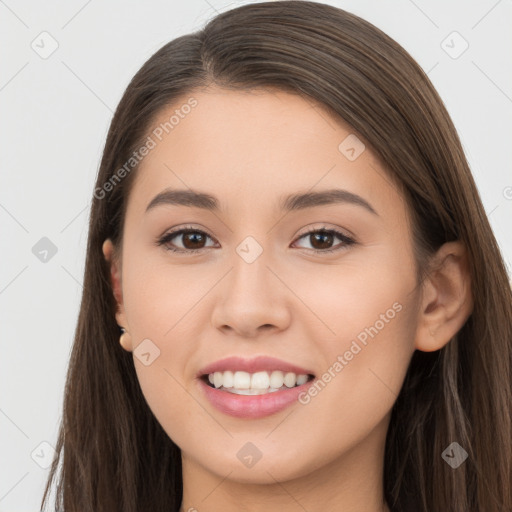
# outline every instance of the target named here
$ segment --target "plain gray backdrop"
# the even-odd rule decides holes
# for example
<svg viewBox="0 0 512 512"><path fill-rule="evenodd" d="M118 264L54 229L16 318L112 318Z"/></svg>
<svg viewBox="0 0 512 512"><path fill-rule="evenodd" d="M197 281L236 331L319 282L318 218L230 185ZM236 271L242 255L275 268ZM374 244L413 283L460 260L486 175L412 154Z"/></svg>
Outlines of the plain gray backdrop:
<svg viewBox="0 0 512 512"><path fill-rule="evenodd" d="M156 1L149 2L81 0L50 2L0 0L0 49L1 162L0 215L1 231L0 300L1 316L0 397L0 512L37 511L40 503L60 419L65 376L81 297L90 201L108 127L115 108L131 77L156 50L172 39L199 29L216 14L249 2L224 2L220 0ZM419 0L341 0L324 2L350 11L375 24L399 43L422 65L443 99L459 133L487 213L509 268L512 260L512 163L512 2L508 0L459 0L450 2Z"/></svg>

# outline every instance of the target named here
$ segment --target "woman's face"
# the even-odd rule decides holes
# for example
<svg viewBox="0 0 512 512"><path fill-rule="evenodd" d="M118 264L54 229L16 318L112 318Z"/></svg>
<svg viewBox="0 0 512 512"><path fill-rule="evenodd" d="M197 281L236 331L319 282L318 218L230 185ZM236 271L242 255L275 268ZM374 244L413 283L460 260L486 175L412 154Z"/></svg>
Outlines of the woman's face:
<svg viewBox="0 0 512 512"><path fill-rule="evenodd" d="M184 463L201 469L206 473L240 482L268 483L303 476L327 466L341 470L340 461L356 458L362 464L381 460L390 411L400 389L415 346L419 289L405 201L370 150L345 126L318 105L290 93L266 91L236 92L216 88L188 95L160 115L148 136L149 151L142 161L131 191L124 224L124 236L119 277L117 322L129 332L136 371L147 403L166 432L181 449ZM214 196L217 207L208 199L180 203L161 193L176 191ZM220 363L214 385L239 386L225 389L208 387L209 366L232 356L243 360ZM314 379L293 388L297 380L289 373L314 375ZM232 392L250 385L264 394L247 395ZM190 232L172 237L167 234L187 228ZM260 363L250 366L254 358L274 358ZM269 393L271 385L285 389Z"/></svg>

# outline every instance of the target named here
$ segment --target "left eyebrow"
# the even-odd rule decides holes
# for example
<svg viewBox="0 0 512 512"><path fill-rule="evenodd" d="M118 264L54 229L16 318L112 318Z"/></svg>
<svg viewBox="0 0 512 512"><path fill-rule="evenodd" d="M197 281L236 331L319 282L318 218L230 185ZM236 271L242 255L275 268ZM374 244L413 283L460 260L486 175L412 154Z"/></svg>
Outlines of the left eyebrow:
<svg viewBox="0 0 512 512"><path fill-rule="evenodd" d="M289 195L282 198L280 204L282 210L290 211L325 205L336 204L351 204L362 207L373 214L378 216L378 214L368 201L358 195L343 189L330 189L325 191L309 192Z"/></svg>
<svg viewBox="0 0 512 512"><path fill-rule="evenodd" d="M282 210L289 211L293 211L325 205L336 204L352 204L362 207L371 213L378 216L378 214L368 201L358 195L343 189L330 189L322 191L299 193L281 197L279 205ZM216 197L206 193L192 190L180 189L166 189L154 197L147 206L146 211L147 212L159 205L178 205L199 208L215 212L220 210L220 203Z"/></svg>

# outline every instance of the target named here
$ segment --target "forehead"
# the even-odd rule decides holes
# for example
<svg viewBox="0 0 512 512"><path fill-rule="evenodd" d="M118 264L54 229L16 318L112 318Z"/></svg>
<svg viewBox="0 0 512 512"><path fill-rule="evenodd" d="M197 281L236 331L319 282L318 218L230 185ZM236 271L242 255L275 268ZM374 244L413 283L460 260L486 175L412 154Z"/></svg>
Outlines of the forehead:
<svg viewBox="0 0 512 512"><path fill-rule="evenodd" d="M250 206L250 198L275 196L276 200L292 192L340 187L369 198L389 196L390 200L397 200L397 193L374 154L344 121L330 114L324 106L311 98L280 90L268 89L256 89L248 91L236 91L217 88L210 88L183 95L156 115L148 131L153 147L139 165L133 191L147 202L155 194L169 187L205 190L220 198L222 208L227 210L235 200L242 209Z"/></svg>

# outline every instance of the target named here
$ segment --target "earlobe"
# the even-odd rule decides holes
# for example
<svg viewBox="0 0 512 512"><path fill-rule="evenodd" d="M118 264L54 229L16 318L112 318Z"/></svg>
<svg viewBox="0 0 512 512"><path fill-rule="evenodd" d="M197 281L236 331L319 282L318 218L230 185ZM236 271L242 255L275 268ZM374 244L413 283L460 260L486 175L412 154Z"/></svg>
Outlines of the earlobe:
<svg viewBox="0 0 512 512"><path fill-rule="evenodd" d="M418 314L418 320L415 343L415 348L421 351L429 352L441 349L453 338L462 327L472 312L473 302L467 252L461 242L448 242L441 247L433 258L431 270L422 285L422 298Z"/></svg>
<svg viewBox="0 0 512 512"><path fill-rule="evenodd" d="M117 304L116 311L116 323L124 329L123 335L121 337L121 344L126 350L130 350L129 335L126 331L127 329L127 323L124 308L121 281L121 270L118 257L116 255L114 245L110 239L106 239L103 244L102 249L103 254L110 267L110 280L113 294Z"/></svg>

